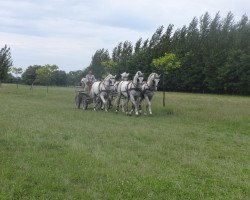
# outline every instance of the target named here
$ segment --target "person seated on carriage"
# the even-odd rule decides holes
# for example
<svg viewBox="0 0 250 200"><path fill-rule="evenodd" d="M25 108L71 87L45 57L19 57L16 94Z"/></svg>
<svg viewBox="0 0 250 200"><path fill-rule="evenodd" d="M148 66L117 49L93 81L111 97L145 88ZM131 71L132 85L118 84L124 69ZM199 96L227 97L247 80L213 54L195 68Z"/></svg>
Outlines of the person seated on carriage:
<svg viewBox="0 0 250 200"><path fill-rule="evenodd" d="M86 76L86 81L89 88L89 92L90 91L93 84L96 80L94 74L93 76L91 69Z"/></svg>

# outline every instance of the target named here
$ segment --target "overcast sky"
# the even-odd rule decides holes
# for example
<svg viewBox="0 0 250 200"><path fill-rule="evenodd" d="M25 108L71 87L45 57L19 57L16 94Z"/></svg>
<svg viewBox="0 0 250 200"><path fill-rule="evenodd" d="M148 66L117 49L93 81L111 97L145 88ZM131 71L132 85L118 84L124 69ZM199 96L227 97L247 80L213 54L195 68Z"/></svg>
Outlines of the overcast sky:
<svg viewBox="0 0 250 200"><path fill-rule="evenodd" d="M162 25L166 27L171 23L176 28L189 24L193 17L199 17L207 11L213 17L218 10L223 18L230 10L233 14L237 22L244 13L249 17L250 9L250 0L0 0L0 48L7 44L11 49L14 66L25 69L31 65L57 64L61 70L68 72L83 69L90 64L92 55L99 49L103 48L108 49L110 54L115 46L120 42L131 41L133 45L141 36L144 40L152 36L156 29Z"/></svg>

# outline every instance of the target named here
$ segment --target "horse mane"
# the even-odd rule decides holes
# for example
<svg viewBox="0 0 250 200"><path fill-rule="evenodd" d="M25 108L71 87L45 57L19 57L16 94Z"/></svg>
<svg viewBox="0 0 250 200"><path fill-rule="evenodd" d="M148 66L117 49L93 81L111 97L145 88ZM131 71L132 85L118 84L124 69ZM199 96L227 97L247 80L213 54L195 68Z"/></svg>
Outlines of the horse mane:
<svg viewBox="0 0 250 200"><path fill-rule="evenodd" d="M117 77L112 75L113 74L109 74L104 78L103 82L107 81L107 79L111 78L109 79L114 78Z"/></svg>
<svg viewBox="0 0 250 200"><path fill-rule="evenodd" d="M135 75L135 76L139 76L144 74L140 71L137 71Z"/></svg>
<svg viewBox="0 0 250 200"><path fill-rule="evenodd" d="M154 76L155 78L159 78L159 75L156 73L155 72L151 73L148 77L148 81L149 80Z"/></svg>
<svg viewBox="0 0 250 200"><path fill-rule="evenodd" d="M156 73L151 73L148 77L148 80L152 79L150 78Z"/></svg>
<svg viewBox="0 0 250 200"><path fill-rule="evenodd" d="M151 81L153 76L155 75L155 73L151 73L148 77L147 82Z"/></svg>
<svg viewBox="0 0 250 200"><path fill-rule="evenodd" d="M103 82L104 81L107 81L105 80L112 76L113 75L109 74L104 78Z"/></svg>

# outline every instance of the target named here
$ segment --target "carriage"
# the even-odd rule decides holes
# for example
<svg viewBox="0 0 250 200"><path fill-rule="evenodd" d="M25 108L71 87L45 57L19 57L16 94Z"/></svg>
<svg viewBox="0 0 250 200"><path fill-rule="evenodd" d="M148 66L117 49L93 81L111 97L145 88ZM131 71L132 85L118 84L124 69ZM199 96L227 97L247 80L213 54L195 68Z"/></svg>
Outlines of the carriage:
<svg viewBox="0 0 250 200"><path fill-rule="evenodd" d="M75 86L75 94L76 92L75 99L75 107L79 109L82 104L82 108L85 110L87 109L89 104L93 103L94 110L101 108L106 110L111 108L112 106L111 102L114 98L116 95L115 91L113 89L115 78L115 77L110 74L102 81L98 81L94 82L91 88L90 87L87 83L85 78L81 79L82 86Z"/></svg>
<svg viewBox="0 0 250 200"><path fill-rule="evenodd" d="M107 111L112 108L112 100L116 99L115 103L116 107L116 111L117 113L121 104L123 109L127 115L131 115L134 111L137 116L141 111L141 104L142 100L146 100L146 112L152 115L151 106L151 101L155 91L157 91L157 87L159 80L160 76L156 73L151 73L149 76L147 81L143 82L144 76L142 72L138 71L134 76L133 80L129 81L122 81L115 83L115 76L110 74L102 81L97 81L92 84L89 89L84 77L82 80L82 86L75 86L75 105L78 109L82 106L83 109L86 110L89 104L93 103L93 109L96 110L101 108ZM130 99L132 103L132 110L128 113L128 103ZM122 98L124 99L124 103L120 104Z"/></svg>
<svg viewBox="0 0 250 200"><path fill-rule="evenodd" d="M89 104L93 102L93 100L90 96L88 92L86 92L82 86L75 86L75 107L79 109L80 109L81 105L84 110L86 110L87 109Z"/></svg>

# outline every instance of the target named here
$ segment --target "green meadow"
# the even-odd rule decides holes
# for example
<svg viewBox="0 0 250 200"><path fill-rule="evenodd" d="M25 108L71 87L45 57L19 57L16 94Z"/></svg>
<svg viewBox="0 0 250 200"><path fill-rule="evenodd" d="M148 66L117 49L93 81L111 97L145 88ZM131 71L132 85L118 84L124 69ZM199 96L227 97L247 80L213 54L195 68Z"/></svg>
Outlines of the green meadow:
<svg viewBox="0 0 250 200"><path fill-rule="evenodd" d="M122 113L115 114L113 110L107 113L100 111L94 112L91 107L86 111L74 108L74 88L50 87L48 95L45 87L35 87L32 92L29 86L20 85L17 90L16 85L2 84L0 91L0 199L36 199L84 199L145 199L194 200L213 199L218 200L233 199L246 200L250 199L250 97L219 95L180 93L166 92L166 107L162 107L162 95L159 91L155 96L152 103L153 116L126 116Z"/></svg>

